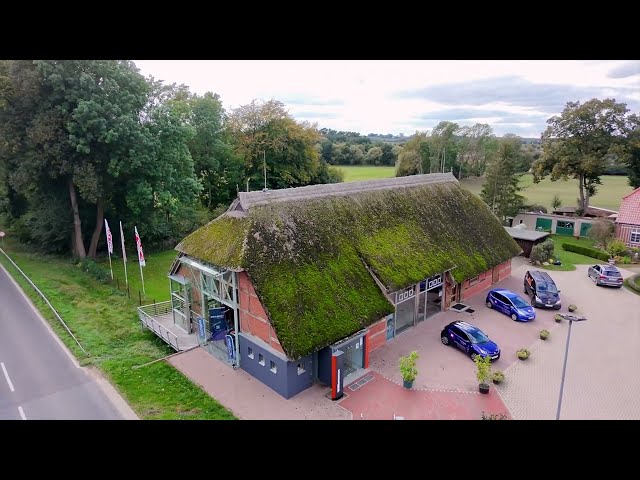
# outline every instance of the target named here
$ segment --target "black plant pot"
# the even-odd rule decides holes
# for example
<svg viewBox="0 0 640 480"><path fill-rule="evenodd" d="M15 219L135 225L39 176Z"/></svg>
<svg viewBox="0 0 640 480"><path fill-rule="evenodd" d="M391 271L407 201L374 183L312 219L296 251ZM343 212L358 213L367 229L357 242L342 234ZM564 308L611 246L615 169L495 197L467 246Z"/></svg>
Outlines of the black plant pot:
<svg viewBox="0 0 640 480"><path fill-rule="evenodd" d="M490 386L487 384L486 384L482 383L484 384L479 384L479 389L480 393L484 394L488 394L489 392Z"/></svg>
<svg viewBox="0 0 640 480"><path fill-rule="evenodd" d="M403 387L409 389L411 389L413 385L413 380L409 381L407 380L403 380Z"/></svg>

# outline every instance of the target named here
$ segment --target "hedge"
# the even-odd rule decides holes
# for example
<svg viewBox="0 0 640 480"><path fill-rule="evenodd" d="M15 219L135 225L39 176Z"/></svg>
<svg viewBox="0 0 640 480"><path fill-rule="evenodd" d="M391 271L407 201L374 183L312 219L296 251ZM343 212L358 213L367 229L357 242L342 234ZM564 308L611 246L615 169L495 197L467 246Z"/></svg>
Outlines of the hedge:
<svg viewBox="0 0 640 480"><path fill-rule="evenodd" d="M562 246L563 250L569 251L581 254L589 257L598 259L604 261L608 261L611 256L607 253L593 248L573 244L563 243Z"/></svg>

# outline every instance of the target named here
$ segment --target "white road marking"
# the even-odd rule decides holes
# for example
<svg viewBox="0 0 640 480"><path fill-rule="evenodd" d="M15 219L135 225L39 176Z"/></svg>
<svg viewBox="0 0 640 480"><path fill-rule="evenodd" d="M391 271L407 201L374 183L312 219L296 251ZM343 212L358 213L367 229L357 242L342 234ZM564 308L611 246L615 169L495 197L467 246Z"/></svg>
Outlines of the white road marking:
<svg viewBox="0 0 640 480"><path fill-rule="evenodd" d="M4 363L0 361L0 365L2 369L7 382L12 393L13 391L14 393L14 387L9 376L6 368Z"/></svg>
<svg viewBox="0 0 640 480"><path fill-rule="evenodd" d="M26 416L23 410L22 406L18 406L18 409L22 420L27 420Z"/></svg>

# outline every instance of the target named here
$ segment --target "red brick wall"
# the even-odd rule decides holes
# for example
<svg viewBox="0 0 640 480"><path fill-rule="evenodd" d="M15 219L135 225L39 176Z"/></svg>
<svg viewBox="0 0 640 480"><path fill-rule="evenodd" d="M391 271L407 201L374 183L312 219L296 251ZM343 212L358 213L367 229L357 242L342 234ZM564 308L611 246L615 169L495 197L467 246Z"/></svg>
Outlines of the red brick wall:
<svg viewBox="0 0 640 480"><path fill-rule="evenodd" d="M469 284L469 280L465 280L462 284L462 293L461 298L462 300L467 299L491 287L493 283L493 278L494 270L497 274L497 281L501 281L511 275L511 258L501 264L479 275L478 282L471 286Z"/></svg>
<svg viewBox="0 0 640 480"><path fill-rule="evenodd" d="M373 324L369 327L369 331L366 335L366 340L367 352L370 353L375 350L386 344L386 317L381 320Z"/></svg>
<svg viewBox="0 0 640 480"><path fill-rule="evenodd" d="M271 325L268 316L257 295L251 281L245 271L238 274L239 284L239 307L240 331L256 336L276 350L284 353L275 331Z"/></svg>
<svg viewBox="0 0 640 480"><path fill-rule="evenodd" d="M616 236L619 240L623 241L626 245L636 247L639 245L630 243L632 230L636 230L640 229L640 225L616 224Z"/></svg>

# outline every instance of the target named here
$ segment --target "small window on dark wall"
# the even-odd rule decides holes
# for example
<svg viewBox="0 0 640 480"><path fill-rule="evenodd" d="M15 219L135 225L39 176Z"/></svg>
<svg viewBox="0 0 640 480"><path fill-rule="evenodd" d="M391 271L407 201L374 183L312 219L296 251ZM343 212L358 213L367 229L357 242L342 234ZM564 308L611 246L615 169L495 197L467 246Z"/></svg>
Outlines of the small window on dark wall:
<svg viewBox="0 0 640 480"><path fill-rule="evenodd" d="M299 363L298 365L297 363L297 374L300 375L304 373L305 373L306 369L305 371L303 364Z"/></svg>
<svg viewBox="0 0 640 480"><path fill-rule="evenodd" d="M263 354L259 354L258 356L259 362L260 365L265 366L265 360Z"/></svg>
<svg viewBox="0 0 640 480"><path fill-rule="evenodd" d="M277 373L277 367L274 361L271 360L270 363L270 371L274 373Z"/></svg>
<svg viewBox="0 0 640 480"><path fill-rule="evenodd" d="M255 356L252 348L250 347L248 347L248 358L253 359L254 359Z"/></svg>
<svg viewBox="0 0 640 480"><path fill-rule="evenodd" d="M472 286L478 283L479 277L480 276L477 276L470 279L469 280L469 286Z"/></svg>

